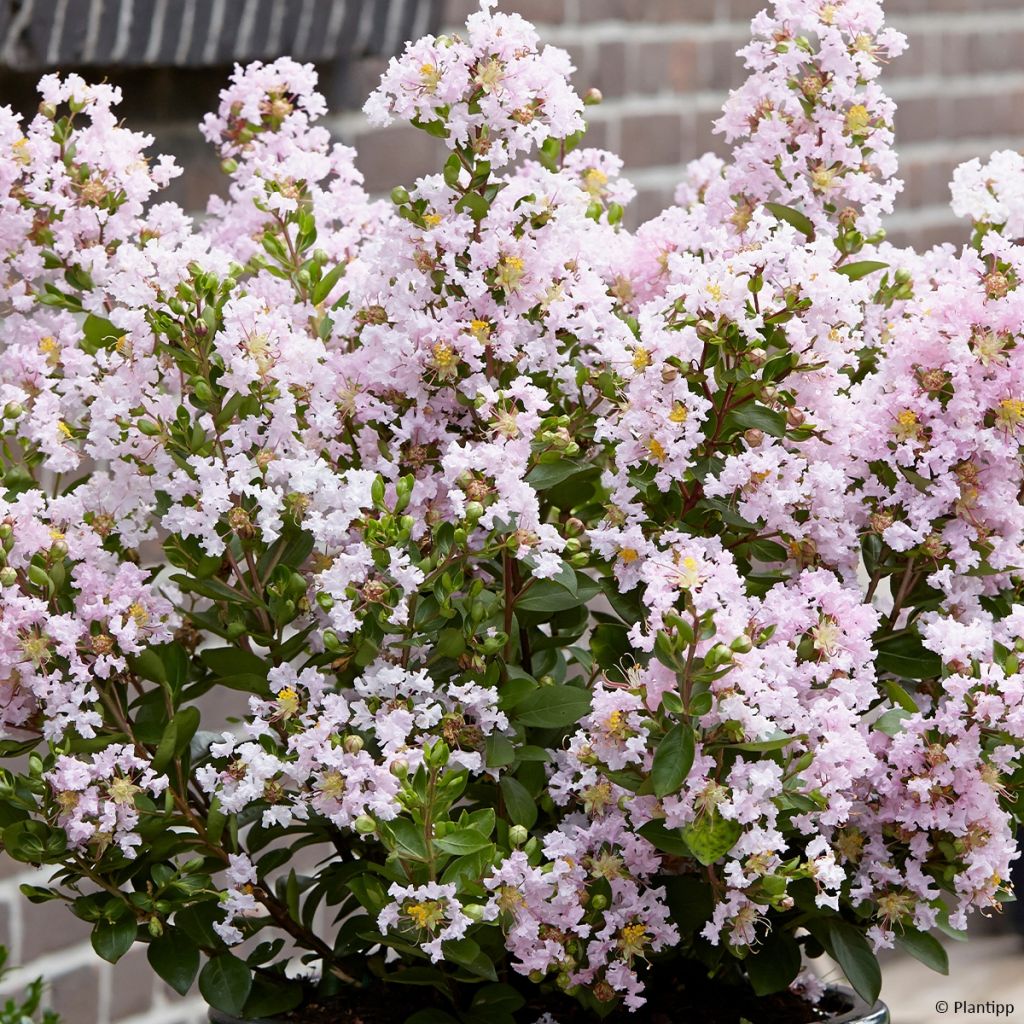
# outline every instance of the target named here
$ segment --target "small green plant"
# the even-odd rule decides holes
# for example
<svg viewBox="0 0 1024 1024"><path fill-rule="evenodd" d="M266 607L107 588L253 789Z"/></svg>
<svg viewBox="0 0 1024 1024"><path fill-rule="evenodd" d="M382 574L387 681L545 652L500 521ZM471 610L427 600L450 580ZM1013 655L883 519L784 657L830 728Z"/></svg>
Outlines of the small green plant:
<svg viewBox="0 0 1024 1024"><path fill-rule="evenodd" d="M24 993L17 997L9 997L0 1008L0 1024L58 1024L60 1018L57 1013L49 1009L39 1010L45 988L44 978L38 977L28 984ZM8 952L6 948L0 946L0 979L11 971L7 966Z"/></svg>

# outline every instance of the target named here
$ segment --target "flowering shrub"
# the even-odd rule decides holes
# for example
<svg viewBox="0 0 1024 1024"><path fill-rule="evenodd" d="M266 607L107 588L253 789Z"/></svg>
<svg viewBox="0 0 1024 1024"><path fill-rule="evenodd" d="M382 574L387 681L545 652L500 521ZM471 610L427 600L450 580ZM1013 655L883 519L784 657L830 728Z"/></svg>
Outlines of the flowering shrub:
<svg viewBox="0 0 1024 1024"><path fill-rule="evenodd" d="M201 130L220 153L231 187L200 225L155 195L179 171L116 120L117 89L48 75L30 125L0 110L3 305L0 671L4 755L20 759L0 779L3 848L13 857L54 871L28 898L67 901L111 962L142 940L154 970L180 993L197 986L216 1008L257 1018L356 986L408 983L435 989L440 1013L509 1021L535 984L598 1013L643 1005L646 979L688 963L760 994L816 985L801 959L829 951L868 1000L880 990L875 948L899 944L940 970L945 956L933 932L961 933L971 912L1006 900L1024 736L1021 462L1024 402L1021 157L1007 153L956 172L954 206L975 223L972 244L919 254L887 245L879 223L897 194L889 101L875 79L905 42L883 24L879 0L779 0L755 19L746 80L718 123L734 154L691 164L673 207L631 234L619 224L632 192L614 155L580 147L585 105L568 84L569 58L486 1L460 37L424 38L391 63L365 109L375 124L407 119L448 147L442 172L372 202L346 148L330 143L312 69L286 59L238 70Z"/></svg>

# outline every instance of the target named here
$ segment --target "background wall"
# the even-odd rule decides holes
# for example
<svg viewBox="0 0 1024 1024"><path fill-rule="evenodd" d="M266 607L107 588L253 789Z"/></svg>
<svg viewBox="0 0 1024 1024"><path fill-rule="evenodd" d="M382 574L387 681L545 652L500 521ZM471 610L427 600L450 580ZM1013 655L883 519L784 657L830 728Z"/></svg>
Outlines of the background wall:
<svg viewBox="0 0 1024 1024"><path fill-rule="evenodd" d="M631 214L634 223L657 213L670 199L682 162L721 145L709 128L728 89L739 81L742 68L734 53L746 40L748 19L763 5L762 0L505 0L504 10L516 10L539 25L545 39L570 49L579 70L575 79L580 90L596 85L606 102L590 111L590 143L622 153L639 194ZM1020 148L1024 142L1024 11L1019 0L888 0L891 21L910 35L911 49L890 68L884 81L899 103L897 135L906 187L890 225L890 237L919 244L964 238L964 231L948 211L948 180L955 164L1001 147ZM18 866L0 856L0 940L11 948L11 962L26 966L0 986L0 992L18 987L19 979L43 973L50 982L49 1002L72 1024L187 1024L203 1016L199 999L183 1000L154 980L139 947L114 968L97 960L88 944L88 928L54 903L33 907L20 896L17 884L34 879L14 873ZM130 124L156 133L157 147L176 154L189 170L175 185L174 198L198 210L212 188L223 188L223 177L194 127L202 113L213 106L227 69L99 70L125 87L124 115ZM358 111L387 58L357 54L324 68L324 84L333 112L332 127L341 139L359 148L359 165L376 193L438 168L438 142L411 128L368 129ZM35 108L31 86L38 74L0 70L0 100L29 113ZM474 0L444 0L443 22L454 29L476 5Z"/></svg>

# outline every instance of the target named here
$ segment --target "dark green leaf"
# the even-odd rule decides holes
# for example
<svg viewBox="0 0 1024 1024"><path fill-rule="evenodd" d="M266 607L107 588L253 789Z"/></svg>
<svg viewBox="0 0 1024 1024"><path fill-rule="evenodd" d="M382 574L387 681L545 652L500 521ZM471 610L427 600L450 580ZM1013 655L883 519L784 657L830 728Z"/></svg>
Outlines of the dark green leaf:
<svg viewBox="0 0 1024 1024"><path fill-rule="evenodd" d="M250 968L242 961L228 953L222 953L210 959L199 974L199 990L206 1002L214 1008L228 1014L239 1016L242 1012L251 989L252 979Z"/></svg>
<svg viewBox="0 0 1024 1024"><path fill-rule="evenodd" d="M640 834L650 842L658 849L677 857L689 857L691 852L689 847L682 837L678 829L667 829L661 822L651 821L642 826L639 830Z"/></svg>
<svg viewBox="0 0 1024 1024"><path fill-rule="evenodd" d="M770 933L761 946L755 948L752 953L744 962L747 975L756 994L762 996L787 989L800 971L802 961L800 947L790 931L775 930Z"/></svg>
<svg viewBox="0 0 1024 1024"><path fill-rule="evenodd" d="M838 964L857 993L870 1005L875 1004L881 989L881 973L877 959L861 930L840 918L809 918L806 927Z"/></svg>
<svg viewBox="0 0 1024 1024"><path fill-rule="evenodd" d="M752 428L757 429L770 436L781 437L785 435L787 426L785 416L778 412L752 402L748 402L729 411L725 418L723 432L729 436Z"/></svg>
<svg viewBox="0 0 1024 1024"><path fill-rule="evenodd" d="M181 996L186 995L194 981L199 968L200 957L198 948L178 929L167 926L163 935L148 945L147 956L150 965L159 977Z"/></svg>
<svg viewBox="0 0 1024 1024"><path fill-rule="evenodd" d="M116 963L134 944L137 934L137 921L133 914L129 913L114 921L100 920L94 927L91 934L91 942L94 950L101 958L111 963Z"/></svg>
<svg viewBox="0 0 1024 1024"><path fill-rule="evenodd" d="M557 728L575 724L589 712L591 704L591 693L579 687L566 685L553 685L533 690L518 702L513 712L513 716L519 725L547 728Z"/></svg>
<svg viewBox="0 0 1024 1024"><path fill-rule="evenodd" d="M490 957L485 954L474 940L466 938L444 942L442 948L446 959L463 967L471 973L494 982L498 981L494 965Z"/></svg>
<svg viewBox="0 0 1024 1024"><path fill-rule="evenodd" d="M661 798L680 789L692 766L695 753L695 747L693 729L687 724L677 724L662 739L655 750L651 772L655 796Z"/></svg>
<svg viewBox="0 0 1024 1024"><path fill-rule="evenodd" d="M915 629L898 633L876 641L876 668L881 672L887 672L903 678L914 679L928 679L937 678L941 672L941 660L937 654L925 649Z"/></svg>
<svg viewBox="0 0 1024 1024"><path fill-rule="evenodd" d="M561 459L553 462L537 464L526 476L526 482L539 491L544 491L590 468L588 465L565 459Z"/></svg>
<svg viewBox="0 0 1024 1024"><path fill-rule="evenodd" d="M518 780L511 776L503 776L500 782L500 787L509 817L513 824L518 824L531 829L536 822L538 814L536 804L524 786Z"/></svg>
<svg viewBox="0 0 1024 1024"><path fill-rule="evenodd" d="M944 975L949 975L949 958L946 950L935 936L906 926L902 931L896 930L895 935L896 943L908 953L933 970Z"/></svg>
<svg viewBox="0 0 1024 1024"><path fill-rule="evenodd" d="M538 580L531 585L523 597L516 601L516 608L527 611L551 613L573 608L583 603L577 593L572 593L565 587L553 580Z"/></svg>

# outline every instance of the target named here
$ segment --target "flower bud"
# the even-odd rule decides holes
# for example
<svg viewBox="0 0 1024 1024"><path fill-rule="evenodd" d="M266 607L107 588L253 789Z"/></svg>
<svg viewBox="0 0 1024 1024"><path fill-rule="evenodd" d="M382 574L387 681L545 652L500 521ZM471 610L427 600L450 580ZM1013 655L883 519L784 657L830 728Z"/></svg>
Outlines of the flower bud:
<svg viewBox="0 0 1024 1024"><path fill-rule="evenodd" d="M394 777L401 779L405 778L408 774L409 770L408 762L404 759L397 759L391 763L389 770Z"/></svg>
<svg viewBox="0 0 1024 1024"><path fill-rule="evenodd" d="M232 158L226 158L221 161L221 169L225 174L232 175L238 170L238 164L236 160Z"/></svg>
<svg viewBox="0 0 1024 1024"><path fill-rule="evenodd" d="M0 586L8 587L14 585L17 581L17 574L15 569L10 566L4 566L0 571Z"/></svg>
<svg viewBox="0 0 1024 1024"><path fill-rule="evenodd" d="M764 439L764 435L763 431L757 428L750 428L744 432L744 438L750 447L758 447Z"/></svg>
<svg viewBox="0 0 1024 1024"><path fill-rule="evenodd" d="M396 205L404 205L410 202L410 196L408 191L405 187L397 186L391 190L391 200Z"/></svg>
<svg viewBox="0 0 1024 1024"><path fill-rule="evenodd" d="M20 403L14 402L8 402L4 408L4 417L8 419L16 419L24 413L24 408Z"/></svg>
<svg viewBox="0 0 1024 1024"><path fill-rule="evenodd" d="M353 826L356 832L362 835L367 835L376 831L376 824L373 818L368 815L365 814L357 816L353 823Z"/></svg>
<svg viewBox="0 0 1024 1024"><path fill-rule="evenodd" d="M361 751L364 746L364 741L359 735L347 735L343 741L343 748L347 754L355 754Z"/></svg>
<svg viewBox="0 0 1024 1024"><path fill-rule="evenodd" d="M585 106L593 106L598 105L603 102L603 95L601 91L595 87L590 87L583 96L583 101Z"/></svg>
<svg viewBox="0 0 1024 1024"><path fill-rule="evenodd" d="M806 418L804 413L798 408L794 406L787 410L786 417L787 423L790 427L795 428L802 426Z"/></svg>
<svg viewBox="0 0 1024 1024"><path fill-rule="evenodd" d="M514 847L518 847L523 845L528 840L529 836L528 830L523 825L514 825L508 829L509 843Z"/></svg>

